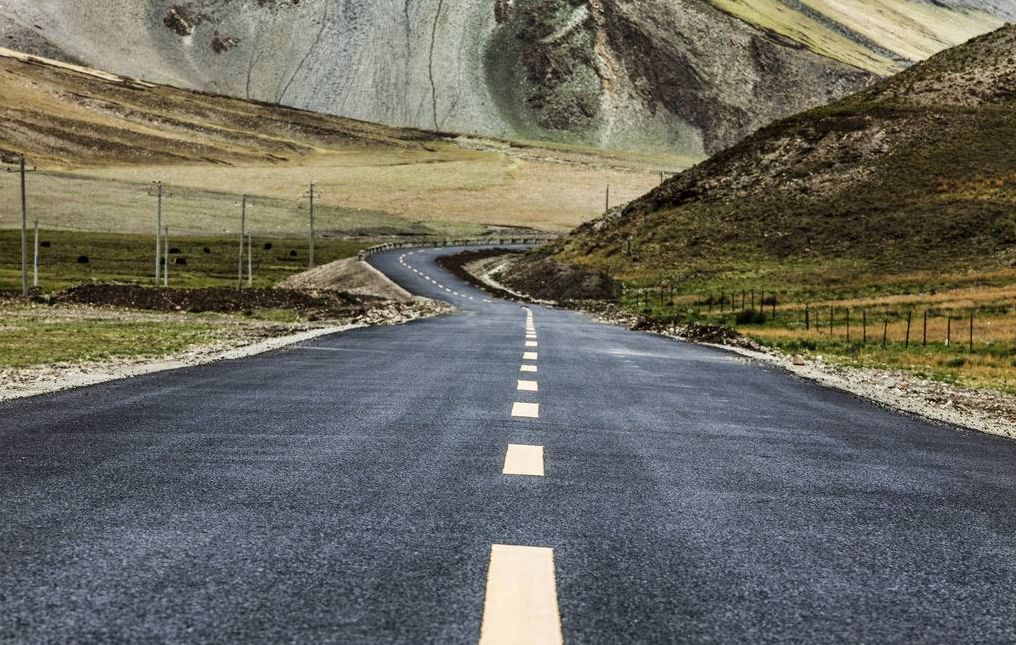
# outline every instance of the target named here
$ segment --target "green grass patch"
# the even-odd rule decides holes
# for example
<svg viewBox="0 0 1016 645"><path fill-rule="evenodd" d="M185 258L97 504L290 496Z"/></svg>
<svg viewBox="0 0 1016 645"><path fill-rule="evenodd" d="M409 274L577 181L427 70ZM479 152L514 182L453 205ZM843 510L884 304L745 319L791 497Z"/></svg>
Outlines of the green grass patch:
<svg viewBox="0 0 1016 645"><path fill-rule="evenodd" d="M49 245L40 249L40 289L53 292L80 283L117 281L154 285L155 261L155 236L43 230L39 240ZM169 262L169 283L171 287L190 288L232 286L236 284L239 258L239 239L221 236L175 238L171 236ZM307 268L307 241L299 238L266 236L254 239L252 258L255 287L269 287ZM0 291L21 289L21 253L20 230L0 230ZM317 265L353 256L360 250L373 244L370 240L345 240L321 239L316 242L315 257Z"/></svg>
<svg viewBox="0 0 1016 645"><path fill-rule="evenodd" d="M155 358L179 352L194 347L228 339L231 334L227 328L214 322L189 319L174 321L87 320L52 318L41 315L29 317L0 316L0 368L17 368L64 363L97 362L118 359Z"/></svg>

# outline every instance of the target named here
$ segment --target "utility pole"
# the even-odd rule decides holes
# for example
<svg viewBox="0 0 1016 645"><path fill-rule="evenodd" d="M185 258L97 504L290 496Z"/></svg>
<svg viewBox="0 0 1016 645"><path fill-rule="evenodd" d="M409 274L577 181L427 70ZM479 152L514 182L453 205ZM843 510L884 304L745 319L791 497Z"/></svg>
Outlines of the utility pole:
<svg viewBox="0 0 1016 645"><path fill-rule="evenodd" d="M27 183L26 176L28 172L35 171L26 168L26 159L24 155L18 155L18 162L19 166L17 170L12 170L8 169L7 172L20 172L21 225L21 248L22 260L21 264L22 280L22 292L25 297L29 294L28 261L28 238L27 215Z"/></svg>
<svg viewBox="0 0 1016 645"><path fill-rule="evenodd" d="M24 155L20 155L20 181L21 203L22 265L22 283L23 295L27 296L29 292L28 273L27 264L28 258L27 217L27 200L26 177L26 163Z"/></svg>
<svg viewBox="0 0 1016 645"><path fill-rule="evenodd" d="M308 264L308 268L314 268L315 264L315 223L314 219L315 215L315 200L316 196L314 183L311 181L307 195L309 199L309 241Z"/></svg>
<svg viewBox="0 0 1016 645"><path fill-rule="evenodd" d="M246 231L246 222L247 196L243 194L242 199L241 216L240 239L238 267L238 276L237 289L242 289L243 280L244 262L243 263Z"/></svg>
<svg viewBox="0 0 1016 645"><path fill-rule="evenodd" d="M161 239L162 225L163 191L163 185L161 181L156 182L157 190L157 209L156 232L155 263L155 283L158 288L160 281L160 277L162 253L162 243Z"/></svg>
<svg viewBox="0 0 1016 645"><path fill-rule="evenodd" d="M610 208L610 187L609 184L606 188L605 209L605 213L609 212Z"/></svg>
<svg viewBox="0 0 1016 645"><path fill-rule="evenodd" d="M170 267L169 258L169 226L164 226L164 260L165 266L163 272L163 286L168 288Z"/></svg>
<svg viewBox="0 0 1016 645"><path fill-rule="evenodd" d="M33 270L33 288L37 289L39 285L39 221L37 218L34 222L34 247Z"/></svg>
<svg viewBox="0 0 1016 645"><path fill-rule="evenodd" d="M252 259L252 235L248 233L247 240L247 266L248 284L248 288L252 288L253 284Z"/></svg>

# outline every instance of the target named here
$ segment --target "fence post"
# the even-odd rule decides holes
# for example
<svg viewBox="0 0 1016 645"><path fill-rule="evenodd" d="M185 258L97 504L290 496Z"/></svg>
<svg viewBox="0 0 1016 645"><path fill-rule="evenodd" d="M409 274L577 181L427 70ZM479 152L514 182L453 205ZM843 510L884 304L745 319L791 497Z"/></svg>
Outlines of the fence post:
<svg viewBox="0 0 1016 645"><path fill-rule="evenodd" d="M863 308L862 313L862 340L865 345L867 342L867 310Z"/></svg>
<svg viewBox="0 0 1016 645"><path fill-rule="evenodd" d="M806 331L810 331L810 305L806 302L805 311L805 317Z"/></svg>
<svg viewBox="0 0 1016 645"><path fill-rule="evenodd" d="M928 310L926 309L923 315L923 333L922 346L925 347L927 346L927 340L928 318Z"/></svg>
<svg viewBox="0 0 1016 645"><path fill-rule="evenodd" d="M950 314L947 318L947 334L946 345L948 348L951 344L951 323L952 315Z"/></svg>
<svg viewBox="0 0 1016 645"><path fill-rule="evenodd" d="M846 312L846 339L848 343L851 341L850 320L850 309L851 308L847 307Z"/></svg>
<svg viewBox="0 0 1016 645"><path fill-rule="evenodd" d="M974 342L973 338L974 332L974 324L975 312L972 308L970 315L969 340L969 349L972 354L974 351Z"/></svg>
<svg viewBox="0 0 1016 645"><path fill-rule="evenodd" d="M886 349L887 343L887 337L888 319L884 317L883 323L884 322L883 328L882 349Z"/></svg>
<svg viewBox="0 0 1016 645"><path fill-rule="evenodd" d="M829 331L830 337L832 337L834 333L834 319L835 307L830 305Z"/></svg>
<svg viewBox="0 0 1016 645"><path fill-rule="evenodd" d="M909 343L911 331L912 314L912 310L908 312L907 323L905 344L905 348L909 348Z"/></svg>

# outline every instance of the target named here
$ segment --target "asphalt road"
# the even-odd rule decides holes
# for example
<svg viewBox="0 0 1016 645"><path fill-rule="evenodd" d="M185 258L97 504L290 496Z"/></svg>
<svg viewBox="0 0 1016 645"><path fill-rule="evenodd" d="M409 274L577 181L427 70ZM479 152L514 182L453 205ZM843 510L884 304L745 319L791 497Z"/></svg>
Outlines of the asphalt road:
<svg viewBox="0 0 1016 645"><path fill-rule="evenodd" d="M245 359L161 373L0 405L0 642L11 643L388 643L465 643L511 641L512 618L533 619L513 635L554 642L554 629L568 643L695 642L1016 642L1016 443L915 420L725 353L592 322L578 313L532 307L532 334L522 306L488 299L435 266L431 250L378 256L374 263L411 291L452 301L462 312L395 328L371 328L318 339L295 348Z"/></svg>

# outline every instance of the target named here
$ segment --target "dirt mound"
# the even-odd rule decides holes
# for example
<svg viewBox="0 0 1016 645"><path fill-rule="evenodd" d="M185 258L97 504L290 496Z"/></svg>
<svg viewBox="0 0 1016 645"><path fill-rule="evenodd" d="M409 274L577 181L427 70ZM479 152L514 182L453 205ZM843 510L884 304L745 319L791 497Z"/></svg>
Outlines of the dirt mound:
<svg viewBox="0 0 1016 645"><path fill-rule="evenodd" d="M54 302L118 307L160 311L172 311L234 313L264 309L287 309L310 315L326 317L348 317L363 314L366 309L362 300L351 295L335 291L309 292L286 289L249 289L239 290L224 288L182 289L163 289L124 284L95 284L73 287L52 296Z"/></svg>
<svg viewBox="0 0 1016 645"><path fill-rule="evenodd" d="M341 291L363 297L385 298L401 302L411 300L413 296L393 283L385 277L356 258L348 258L320 266L290 277L278 286L283 289Z"/></svg>
<svg viewBox="0 0 1016 645"><path fill-rule="evenodd" d="M508 287L541 300L566 301L589 300L615 300L617 295L614 280L605 272L592 270L581 266L560 262L548 257L531 255L514 264L511 270L498 275L498 279Z"/></svg>

